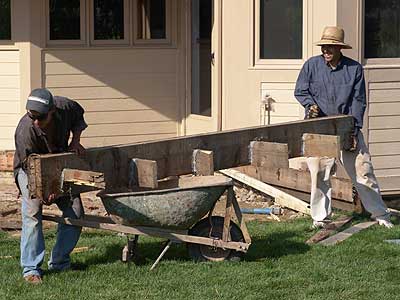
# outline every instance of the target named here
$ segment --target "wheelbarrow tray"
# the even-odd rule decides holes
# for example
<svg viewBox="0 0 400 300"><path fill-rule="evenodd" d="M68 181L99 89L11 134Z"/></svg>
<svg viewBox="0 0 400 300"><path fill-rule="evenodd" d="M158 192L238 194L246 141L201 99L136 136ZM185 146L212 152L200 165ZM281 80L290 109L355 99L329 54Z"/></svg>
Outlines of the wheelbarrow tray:
<svg viewBox="0 0 400 300"><path fill-rule="evenodd" d="M232 180L223 176L203 176L199 177L195 177L179 178L178 187L174 188L146 191L122 193L110 193L106 191L102 191L98 195L101 199L105 208L115 223L130 226L144 226L177 229L189 229L212 209L215 203L221 196L228 186L232 186Z"/></svg>

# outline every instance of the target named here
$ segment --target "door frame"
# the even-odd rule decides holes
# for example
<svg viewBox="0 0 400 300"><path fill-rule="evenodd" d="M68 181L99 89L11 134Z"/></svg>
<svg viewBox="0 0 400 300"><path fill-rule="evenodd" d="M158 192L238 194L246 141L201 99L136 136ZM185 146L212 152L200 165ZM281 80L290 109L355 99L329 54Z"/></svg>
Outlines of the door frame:
<svg viewBox="0 0 400 300"><path fill-rule="evenodd" d="M191 85L192 72L191 51L192 44L191 16L192 0L186 0L186 12L185 16L186 30L186 42L185 65L186 63L185 82L186 89L185 98L185 111L183 123L183 134L186 135L217 131L222 130L222 38L222 0L213 0L213 5L211 43L211 53L214 53L214 62L211 68L211 117L199 115L191 114L191 101L192 96Z"/></svg>

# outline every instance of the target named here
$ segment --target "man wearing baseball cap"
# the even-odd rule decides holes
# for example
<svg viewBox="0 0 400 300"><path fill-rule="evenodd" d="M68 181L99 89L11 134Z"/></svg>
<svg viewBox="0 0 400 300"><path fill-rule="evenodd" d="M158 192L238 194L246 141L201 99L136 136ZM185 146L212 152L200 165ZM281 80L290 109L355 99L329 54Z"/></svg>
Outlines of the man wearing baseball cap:
<svg viewBox="0 0 400 300"><path fill-rule="evenodd" d="M76 102L65 97L53 96L47 89L39 88L33 90L28 97L26 105L27 112L21 119L16 129L15 138L14 173L17 185L20 191L22 204L21 265L23 269L23 278L30 283L41 283L43 273L41 268L45 253L45 247L42 229L42 204L51 205L54 201L63 213L63 217L78 218L83 214L82 202L79 195L73 195L69 197L61 197L55 198L53 194L47 199L38 199L29 197L27 170L27 159L30 154L38 154L57 153L71 151L82 154L84 149L80 142L81 133L87 126L84 119L84 109ZM52 251L48 264L49 270L61 271L70 268L70 254L79 239L81 229L70 225L58 224L56 243ZM72 132L71 142L68 141Z"/></svg>
<svg viewBox="0 0 400 300"><path fill-rule="evenodd" d="M374 173L370 155L361 131L366 104L366 95L363 68L358 62L343 55L341 49L351 49L352 47L344 42L344 30L335 26L327 26L323 31L321 39L315 44L321 47L322 55L315 56L306 61L298 77L294 94L296 98L305 108L307 118L337 115L351 115L354 119L355 128L352 138L351 147L341 153L341 162L353 183L364 207L379 224L390 228L394 226L389 219L390 215L382 199L379 186ZM312 186L311 199L311 212L314 227L323 227L329 220L331 212L331 188L329 182L324 177L321 168L321 163L330 169L334 161L323 161L308 157L307 161L313 179L320 173L322 177L315 181L317 186Z"/></svg>

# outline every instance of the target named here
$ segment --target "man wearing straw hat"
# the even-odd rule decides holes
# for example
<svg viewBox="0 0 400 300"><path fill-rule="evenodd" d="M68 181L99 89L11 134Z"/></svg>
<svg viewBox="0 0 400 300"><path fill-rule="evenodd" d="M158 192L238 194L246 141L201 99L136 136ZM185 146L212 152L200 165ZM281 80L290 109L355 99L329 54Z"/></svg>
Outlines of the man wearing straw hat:
<svg viewBox="0 0 400 300"><path fill-rule="evenodd" d="M335 115L350 115L354 117L355 125L351 148L341 152L341 162L352 181L359 195L364 207L379 224L390 228L394 226L389 219L390 215L381 197L380 190L372 165L370 155L361 131L366 104L365 84L362 66L356 61L345 56L341 53L341 49L351 49L352 47L344 42L344 30L335 26L327 26L323 31L321 40L316 43L321 49L322 55L312 57L304 64L297 80L294 95L306 110L306 118L311 118ZM329 179L321 175L322 180L315 180L311 193L311 213L314 227L323 227L329 220L331 212L331 191ZM320 167L312 168L312 158L307 159L312 176L318 173L323 173ZM325 169L329 169L333 165L333 161L326 164Z"/></svg>

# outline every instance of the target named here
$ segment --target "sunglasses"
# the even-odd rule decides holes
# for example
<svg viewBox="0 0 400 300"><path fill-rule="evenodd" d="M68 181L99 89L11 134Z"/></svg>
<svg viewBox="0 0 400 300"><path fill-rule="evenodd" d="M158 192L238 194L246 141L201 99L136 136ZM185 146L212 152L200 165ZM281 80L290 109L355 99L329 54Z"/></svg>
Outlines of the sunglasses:
<svg viewBox="0 0 400 300"><path fill-rule="evenodd" d="M46 114L42 114L34 115L30 112L27 113L29 117L33 120L35 120L42 121L46 119L48 115L46 112Z"/></svg>

